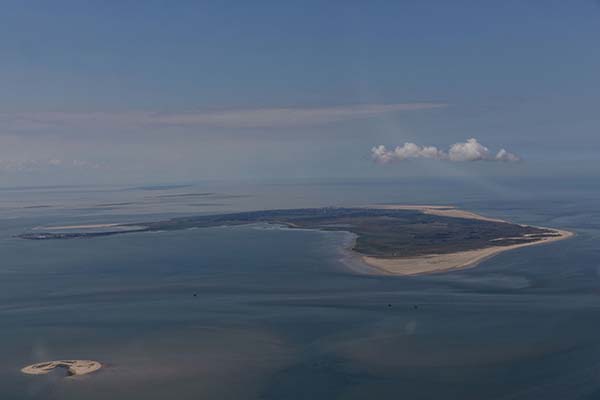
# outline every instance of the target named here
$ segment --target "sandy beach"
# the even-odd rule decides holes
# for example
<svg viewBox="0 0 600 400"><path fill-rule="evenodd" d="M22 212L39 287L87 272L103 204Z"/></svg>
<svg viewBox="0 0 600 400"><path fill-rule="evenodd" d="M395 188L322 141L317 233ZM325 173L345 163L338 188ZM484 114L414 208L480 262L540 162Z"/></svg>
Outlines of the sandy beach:
<svg viewBox="0 0 600 400"><path fill-rule="evenodd" d="M492 246L481 249L444 254L434 254L415 257L385 258L366 256L361 256L362 261L374 269L376 273L390 275L416 275L445 272L474 267L483 261L503 252L524 247L544 244L566 239L575 234L568 231L542 227L538 227L549 230L557 235L542 238L538 241L504 246ZM375 205L368 208L400 209L405 210L416 210L429 214L460 218L484 220L499 222L508 222L500 219L488 218L471 212L459 210L451 206L407 205Z"/></svg>

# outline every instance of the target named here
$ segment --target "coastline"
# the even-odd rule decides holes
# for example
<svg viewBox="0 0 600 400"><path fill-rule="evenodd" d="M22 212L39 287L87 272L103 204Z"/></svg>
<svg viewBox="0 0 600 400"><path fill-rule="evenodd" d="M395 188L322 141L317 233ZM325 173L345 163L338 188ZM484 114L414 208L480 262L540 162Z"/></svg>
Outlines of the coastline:
<svg viewBox="0 0 600 400"><path fill-rule="evenodd" d="M107 223L103 224L58 225L44 228L62 232L31 232L20 234L18 238L35 240L90 238L137 232L155 232L217 226L231 226L261 224L270 224L279 228L347 232L351 234L344 262L351 270L365 274L396 275L415 275L444 272L472 267L504 251L566 239L575 235L571 232L557 229L517 224L496 218L491 218L445 205L406 205L384 204L360 206L351 208L327 207L310 209L266 210L195 217L176 218L162 221L132 224ZM437 218L423 218L421 214L442 217L433 228L420 225L418 221L425 220L432 224ZM100 227L112 229L100 231L69 231L76 228L87 229ZM357 250L357 237L367 237ZM476 224L464 220L480 220ZM395 210L417 211L404 213ZM444 232L445 227L452 233Z"/></svg>
<svg viewBox="0 0 600 400"><path fill-rule="evenodd" d="M546 244L574 237L575 233L565 230L536 226L536 228L546 229L558 234L555 236L551 236L532 242L503 246L492 246L480 249L443 254L433 254L414 257L384 258L360 255L361 261L372 269L374 274L406 276L413 276L448 272L476 267L484 261L504 252L524 247ZM429 214L458 218L485 220L497 222L509 222L504 220L485 217L472 212L459 210L451 206L387 205L370 205L371 208L414 210Z"/></svg>

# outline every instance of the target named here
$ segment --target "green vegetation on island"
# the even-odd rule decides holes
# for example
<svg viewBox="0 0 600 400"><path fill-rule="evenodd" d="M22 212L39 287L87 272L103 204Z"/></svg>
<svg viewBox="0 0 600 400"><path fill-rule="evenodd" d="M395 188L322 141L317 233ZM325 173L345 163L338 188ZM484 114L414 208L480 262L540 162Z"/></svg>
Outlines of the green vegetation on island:
<svg viewBox="0 0 600 400"><path fill-rule="evenodd" d="M353 250L363 255L384 258L409 257L431 254L445 254L485 248L493 246L508 246L535 242L559 235L555 230L497 221L434 215L415 210L371 208L329 208L316 208L256 211L177 218L161 221L119 225L122 227L131 227L136 229L95 232L38 232L21 234L20 238L36 240L86 238L138 232L166 231L208 227L241 225L261 223L278 224L293 228L314 229L326 231L346 231L357 235Z"/></svg>

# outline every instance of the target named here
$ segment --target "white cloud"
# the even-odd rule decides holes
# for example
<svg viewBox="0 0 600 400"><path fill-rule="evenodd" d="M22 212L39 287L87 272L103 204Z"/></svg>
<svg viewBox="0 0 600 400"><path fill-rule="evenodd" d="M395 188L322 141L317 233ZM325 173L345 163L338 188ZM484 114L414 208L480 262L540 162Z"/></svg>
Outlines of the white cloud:
<svg viewBox="0 0 600 400"><path fill-rule="evenodd" d="M414 143L408 142L401 146L397 146L394 150L389 150L383 145L376 146L371 149L372 156L375 161L383 164L417 158L425 158L450 161L455 162L480 161L494 161L513 162L520 161L519 156L502 149L494 156L490 153L489 149L481 144L475 138L471 138L464 142L454 143L447 152L439 149L434 146L420 146Z"/></svg>
<svg viewBox="0 0 600 400"><path fill-rule="evenodd" d="M482 145L474 138L469 138L466 142L462 143L456 143L451 146L448 153L448 157L450 161L476 161L489 159L489 152L488 148Z"/></svg>
<svg viewBox="0 0 600 400"><path fill-rule="evenodd" d="M373 156L378 162L387 163L393 161L399 161L414 158L429 158L438 159L445 158L445 154L440 150L433 146L419 146L413 143L407 142L402 146L398 146L393 150L387 150L385 146L381 145L373 148L372 151Z"/></svg>
<svg viewBox="0 0 600 400"><path fill-rule="evenodd" d="M502 149L500 150L499 150L495 157L496 160L501 161L513 162L520 161L520 157L503 149Z"/></svg>

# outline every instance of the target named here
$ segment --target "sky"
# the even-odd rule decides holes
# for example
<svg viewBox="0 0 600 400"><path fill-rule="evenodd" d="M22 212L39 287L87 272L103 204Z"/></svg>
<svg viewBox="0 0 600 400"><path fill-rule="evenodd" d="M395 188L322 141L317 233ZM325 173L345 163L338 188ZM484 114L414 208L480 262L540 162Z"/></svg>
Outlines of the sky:
<svg viewBox="0 0 600 400"><path fill-rule="evenodd" d="M336 178L372 179L411 176L594 176L599 173L600 131L600 2L595 0L555 1L376 1L115 1L2 1L0 8L0 186L84 183L184 182L206 180L268 180Z"/></svg>

